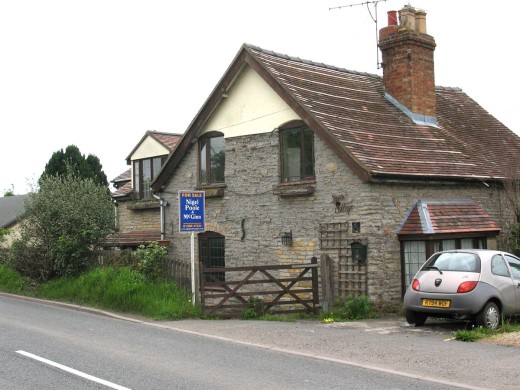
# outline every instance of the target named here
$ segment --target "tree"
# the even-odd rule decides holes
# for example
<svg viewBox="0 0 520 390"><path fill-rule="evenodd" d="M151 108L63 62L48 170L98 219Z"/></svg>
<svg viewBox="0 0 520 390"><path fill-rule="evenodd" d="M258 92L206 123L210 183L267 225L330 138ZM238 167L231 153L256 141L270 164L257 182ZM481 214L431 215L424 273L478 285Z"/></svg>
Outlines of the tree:
<svg viewBox="0 0 520 390"><path fill-rule="evenodd" d="M108 182L99 159L94 155L90 154L86 157L82 155L78 147L74 145L68 145L64 152L63 149L56 152L55 151L46 165L45 169L39 181L40 182L44 176L63 176L67 174L67 170L70 169L79 177L85 179L91 179L96 183L108 187Z"/></svg>
<svg viewBox="0 0 520 390"><path fill-rule="evenodd" d="M504 175L505 177L502 181L507 199L514 215L514 220L509 227L508 244L510 252L520 256L520 164L511 165Z"/></svg>
<svg viewBox="0 0 520 390"><path fill-rule="evenodd" d="M114 222L115 210L105 187L96 183L90 178L82 178L70 167L67 173L61 176L44 175L40 178L39 192L31 194L26 201L24 218L20 227L20 238L13 243L11 250L11 257L13 265L19 272L34 279L46 280L62 276L76 276L87 269L94 257L95 249L102 245L108 234L114 230Z"/></svg>
<svg viewBox="0 0 520 390"><path fill-rule="evenodd" d="M4 190L4 195L2 196L7 197L16 195L14 193L14 187L15 186L11 185L11 188L7 189Z"/></svg>

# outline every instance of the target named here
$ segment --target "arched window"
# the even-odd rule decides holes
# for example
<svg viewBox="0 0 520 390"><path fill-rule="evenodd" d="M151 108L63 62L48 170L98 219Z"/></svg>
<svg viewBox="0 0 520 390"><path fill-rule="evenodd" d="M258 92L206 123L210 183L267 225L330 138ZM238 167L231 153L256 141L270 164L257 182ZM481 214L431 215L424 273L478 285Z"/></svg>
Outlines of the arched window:
<svg viewBox="0 0 520 390"><path fill-rule="evenodd" d="M203 185L220 184L225 182L224 178L225 168L225 143L223 134L218 132L212 132L205 135L199 141L199 184Z"/></svg>
<svg viewBox="0 0 520 390"><path fill-rule="evenodd" d="M315 178L314 169L314 134L312 130L301 122L293 122L280 128L280 142L281 174L281 181L286 182L312 180Z"/></svg>

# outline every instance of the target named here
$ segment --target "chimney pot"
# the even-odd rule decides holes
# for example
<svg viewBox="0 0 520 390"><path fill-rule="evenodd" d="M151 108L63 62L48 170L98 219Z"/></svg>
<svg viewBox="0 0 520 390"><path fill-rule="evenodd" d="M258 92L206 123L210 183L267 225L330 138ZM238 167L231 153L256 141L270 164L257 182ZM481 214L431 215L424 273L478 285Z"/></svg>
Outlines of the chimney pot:
<svg viewBox="0 0 520 390"><path fill-rule="evenodd" d="M416 10L415 17L416 31L420 33L426 34L427 33L426 24L426 12L423 10Z"/></svg>
<svg viewBox="0 0 520 390"><path fill-rule="evenodd" d="M387 12L388 18L388 26L390 26L397 25L398 23L397 15L397 11L393 10L395 11L389 11Z"/></svg>
<svg viewBox="0 0 520 390"><path fill-rule="evenodd" d="M405 6L399 11L399 15L400 23L401 25L408 29L414 30L416 29L415 22L415 10L413 7L409 6Z"/></svg>

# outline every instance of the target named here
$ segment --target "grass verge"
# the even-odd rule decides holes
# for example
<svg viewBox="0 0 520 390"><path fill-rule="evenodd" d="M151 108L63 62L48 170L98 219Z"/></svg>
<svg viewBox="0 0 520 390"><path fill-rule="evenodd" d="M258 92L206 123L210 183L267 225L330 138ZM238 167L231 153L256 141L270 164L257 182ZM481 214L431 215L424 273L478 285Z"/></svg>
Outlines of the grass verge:
<svg viewBox="0 0 520 390"><path fill-rule="evenodd" d="M170 320L177 320L187 318L199 318L203 316L199 308L191 303L191 294L178 286L175 282L168 280L159 280L153 283L148 281L139 272L126 268L97 268L77 278L63 278L36 285L25 279L8 267L0 266L0 290L13 293L46 299L72 303L124 313L129 313L155 319Z"/></svg>
<svg viewBox="0 0 520 390"><path fill-rule="evenodd" d="M520 332L520 324L504 321L499 329L493 330L486 328L480 327L476 327L470 330L466 329L462 330L457 330L455 333L455 339L460 341L467 342L476 342L480 340L490 338L497 337L505 333Z"/></svg>

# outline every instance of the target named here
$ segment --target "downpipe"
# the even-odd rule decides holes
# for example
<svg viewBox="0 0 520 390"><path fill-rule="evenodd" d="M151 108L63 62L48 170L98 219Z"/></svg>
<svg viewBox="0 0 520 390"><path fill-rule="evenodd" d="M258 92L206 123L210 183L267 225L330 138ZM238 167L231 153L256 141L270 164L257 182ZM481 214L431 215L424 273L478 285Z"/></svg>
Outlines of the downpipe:
<svg viewBox="0 0 520 390"><path fill-rule="evenodd" d="M153 197L159 201L160 209L160 224L161 236L161 240L165 240L165 208L168 204L167 201L162 198L154 193Z"/></svg>

